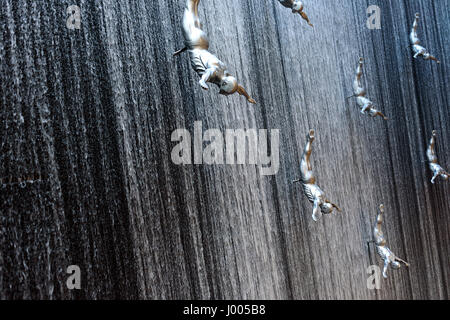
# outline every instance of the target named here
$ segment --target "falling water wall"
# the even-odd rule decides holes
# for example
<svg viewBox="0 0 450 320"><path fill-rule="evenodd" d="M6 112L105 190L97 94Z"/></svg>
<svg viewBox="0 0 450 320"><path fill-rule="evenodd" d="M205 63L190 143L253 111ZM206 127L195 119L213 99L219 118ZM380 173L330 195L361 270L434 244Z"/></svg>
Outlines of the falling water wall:
<svg viewBox="0 0 450 320"><path fill-rule="evenodd" d="M449 0L353 1L305 0L305 9L314 25L314 29L274 0L202 0L199 13L211 44L211 51L217 53L259 104L250 106L241 96L219 96L215 87L203 92L186 54L172 58L172 53L184 45L180 27L185 0L96 0L44 1L0 0L0 299L418 299L448 299L450 287L450 183L440 180L432 186L426 160L426 148L433 129L438 131L438 155L443 166L450 167ZM171 161L172 131L186 127L192 134L195 121L200 121L205 129L280 129L280 169L275 176L261 176L258 165L176 165ZM317 130L312 163L322 188L344 211L315 222L311 219L312 206L292 180L299 177L299 162L309 128ZM368 290L366 267L382 263L371 245L367 245L380 203L386 206L385 232L391 249L411 264L410 269L389 270L389 278L382 281L382 290ZM364 82L369 96L390 118L389 122L361 115L354 99L344 100L350 95L358 57L365 57ZM415 12L422 13L419 34L426 47L441 59L442 64L412 58L408 37ZM367 7L373 4L381 7L381 30L371 30L366 27ZM78 264L82 277L82 290L68 290L66 268ZM67 28L67 7L77 4L81 9L81 30Z"/></svg>

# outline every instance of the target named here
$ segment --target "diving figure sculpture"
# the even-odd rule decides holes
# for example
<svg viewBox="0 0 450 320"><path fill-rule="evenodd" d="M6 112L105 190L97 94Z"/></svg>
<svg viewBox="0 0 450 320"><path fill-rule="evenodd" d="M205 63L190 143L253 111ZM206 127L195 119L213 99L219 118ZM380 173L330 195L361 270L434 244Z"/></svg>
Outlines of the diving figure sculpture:
<svg viewBox="0 0 450 320"><path fill-rule="evenodd" d="M387 270L389 265L395 269L399 269L402 262L407 268L410 265L405 261L397 257L386 245L386 240L383 233L382 229L382 225L384 218L384 205L380 205L380 211L377 217L377 220L373 232L374 237L374 241L378 255L382 258L384 262L383 275L384 278L387 278Z"/></svg>
<svg viewBox="0 0 450 320"><path fill-rule="evenodd" d="M410 36L411 45L414 52L414 57L415 59L420 56L422 56L424 60L433 60L437 62L437 64L441 62L435 57L430 54L427 50L427 49L420 45L420 41L417 34L417 31L420 15L419 13L416 13L415 18Z"/></svg>
<svg viewBox="0 0 450 320"><path fill-rule="evenodd" d="M433 173L433 177L431 181L434 184L437 177L440 176L445 180L449 179L450 174L443 169L438 163L438 161L436 153L436 138L437 134L435 130L433 130L432 135L427 152L427 157L429 162L429 166L431 170Z"/></svg>
<svg viewBox="0 0 450 320"><path fill-rule="evenodd" d="M372 117L380 116L385 120L389 120L386 116L375 108L373 102L366 97L366 92L361 82L362 73L363 67L363 58L360 58L358 66L356 72L356 76L353 84L354 94L352 97L356 97L358 105L361 107L361 113L366 114Z"/></svg>
<svg viewBox="0 0 450 320"><path fill-rule="evenodd" d="M321 216L321 213L326 214L331 214L335 209L341 213L341 209L336 205L327 200L324 193L316 183L316 179L314 175L310 161L310 159L312 152L312 144L315 138L314 135L314 130L310 130L309 134L307 136L307 143L305 147L301 161L300 169L301 171L301 178L297 180L293 181L293 183L301 182L303 187L304 192L310 202L314 204L312 217L314 221L318 221Z"/></svg>
<svg viewBox="0 0 450 320"><path fill-rule="evenodd" d="M174 54L175 56L187 50L189 53L191 64L193 68L201 78L199 84L203 89L208 90L209 88L207 84L209 82L217 85L220 89L219 93L225 95L230 95L237 92L245 97L249 103L256 104L255 100L253 100L242 86L238 84L237 79L228 72L225 64L214 55L208 51L209 47L209 41L206 34L202 29L198 14L198 7L200 0L187 0L182 25L183 33L185 40L185 47Z"/></svg>
<svg viewBox="0 0 450 320"><path fill-rule="evenodd" d="M304 9L303 4L301 1L293 0L278 0L282 5L293 10L291 11L294 13L299 13L304 20L312 27L313 27L307 15L303 10Z"/></svg>

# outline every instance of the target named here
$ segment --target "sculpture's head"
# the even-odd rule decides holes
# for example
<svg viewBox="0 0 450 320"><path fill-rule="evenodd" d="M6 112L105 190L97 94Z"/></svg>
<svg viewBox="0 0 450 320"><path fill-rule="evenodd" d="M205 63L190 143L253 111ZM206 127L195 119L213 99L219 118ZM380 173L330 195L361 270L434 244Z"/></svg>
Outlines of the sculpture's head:
<svg viewBox="0 0 450 320"><path fill-rule="evenodd" d="M320 205L321 211L325 214L329 214L333 212L334 208L330 203L322 203L324 204Z"/></svg>
<svg viewBox="0 0 450 320"><path fill-rule="evenodd" d="M391 262L391 267L394 269L398 269L402 266L401 265L398 261L395 261Z"/></svg>
<svg viewBox="0 0 450 320"><path fill-rule="evenodd" d="M219 93L224 95L228 95L233 94L238 90L238 82L236 78L232 76L227 76L223 78L220 85L220 89Z"/></svg>
<svg viewBox="0 0 450 320"><path fill-rule="evenodd" d="M303 5L301 1L294 1L293 8L292 6L292 11L295 13L299 13L303 11Z"/></svg>
<svg viewBox="0 0 450 320"><path fill-rule="evenodd" d="M328 201L324 201L320 206L322 213L327 214L331 214L335 209L340 212L341 212L341 209L339 208L334 204Z"/></svg>

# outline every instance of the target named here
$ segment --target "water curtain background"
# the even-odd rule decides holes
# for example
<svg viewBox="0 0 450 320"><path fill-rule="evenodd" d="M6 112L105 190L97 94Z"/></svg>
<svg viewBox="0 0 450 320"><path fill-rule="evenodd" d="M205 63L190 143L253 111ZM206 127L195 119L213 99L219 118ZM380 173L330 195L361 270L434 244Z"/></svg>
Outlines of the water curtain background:
<svg viewBox="0 0 450 320"><path fill-rule="evenodd" d="M450 167L449 93L449 0L384 1L304 1L314 29L274 0L248 0L200 1L200 15L212 47L258 102L254 107L238 96L219 96L215 87L203 92L185 54L175 58L171 54L184 45L180 26L184 1L153 0L40 1L0 0L0 240L0 298L87 299L139 298L266 299L406 299L449 298L450 220L449 183L441 181L431 186L425 153L432 130L438 130L438 155L443 166ZM191 130L198 119L205 129L259 128L281 130L280 169L276 176L261 177L256 166L175 166L170 160L172 131L180 127ZM318 224L311 220L312 207L298 186L290 182L299 176L299 163L308 129L316 129L313 162L322 189L344 210L341 215L324 217ZM366 289L367 266L382 263L367 244L380 202L386 205L385 230L391 250L411 264L410 269L391 271L380 292ZM391 118L388 122L361 115L354 99L344 100L350 94L358 57L365 57L364 81L369 97ZM421 12L419 34L423 44L443 62L439 64L413 59L408 39L415 12ZM366 26L366 8L374 3L382 9L382 30L369 30ZM74 263L82 269L82 290L68 291L66 268ZM81 30L67 29L67 7L74 4L81 7Z"/></svg>

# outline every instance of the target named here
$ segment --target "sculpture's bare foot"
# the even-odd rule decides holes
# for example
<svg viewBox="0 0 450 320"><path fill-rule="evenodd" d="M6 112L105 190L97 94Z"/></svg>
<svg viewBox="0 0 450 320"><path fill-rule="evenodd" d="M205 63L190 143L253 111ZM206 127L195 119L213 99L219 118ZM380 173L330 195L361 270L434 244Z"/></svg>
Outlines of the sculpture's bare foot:
<svg viewBox="0 0 450 320"><path fill-rule="evenodd" d="M248 101L248 102L252 104L256 104L256 102L253 98L249 98Z"/></svg>
<svg viewBox="0 0 450 320"><path fill-rule="evenodd" d="M313 141L315 138L315 131L311 129L309 132L308 136L307 136L309 140Z"/></svg>

